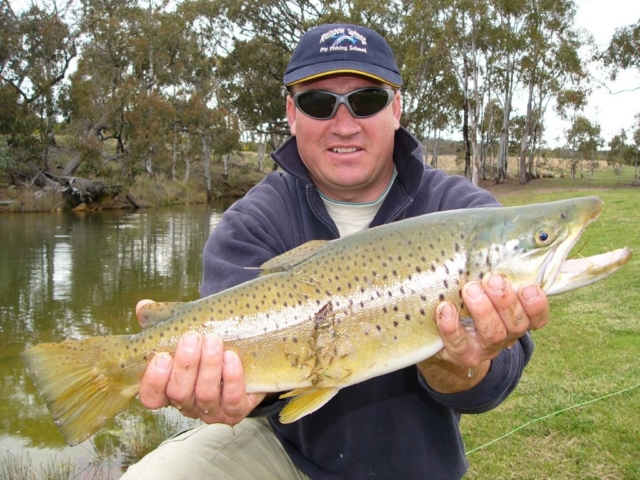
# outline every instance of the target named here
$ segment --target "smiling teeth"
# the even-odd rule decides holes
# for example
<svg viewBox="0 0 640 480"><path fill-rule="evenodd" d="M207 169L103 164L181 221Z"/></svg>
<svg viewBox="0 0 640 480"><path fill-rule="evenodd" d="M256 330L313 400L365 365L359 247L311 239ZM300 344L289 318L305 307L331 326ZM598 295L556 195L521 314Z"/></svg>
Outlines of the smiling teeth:
<svg viewBox="0 0 640 480"><path fill-rule="evenodd" d="M334 148L331 150L335 153L352 153L356 151L357 151L357 149L353 147L351 148Z"/></svg>

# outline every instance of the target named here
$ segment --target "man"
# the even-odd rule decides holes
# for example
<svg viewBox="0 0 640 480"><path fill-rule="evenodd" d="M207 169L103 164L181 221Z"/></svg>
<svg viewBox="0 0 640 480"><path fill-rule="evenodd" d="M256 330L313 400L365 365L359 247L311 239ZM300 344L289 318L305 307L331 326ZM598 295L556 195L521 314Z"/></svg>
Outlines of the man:
<svg viewBox="0 0 640 480"><path fill-rule="evenodd" d="M476 331L465 330L453 305L444 301L435 312L444 347L439 354L419 364L345 388L321 409L289 425L280 424L277 414L286 402L272 395L245 393L241 361L234 352L225 351L220 337L186 334L173 355L158 355L148 367L140 388L141 403L150 408L174 405L186 416L202 419L206 424L169 440L128 471L124 478L271 478L358 479L362 478L447 479L461 478L468 467L458 426L461 413L480 413L499 405L515 387L534 347L527 331L545 326L549 304L539 286L529 286L516 293L498 273L464 286L463 299L476 325ZM389 46L383 38L369 29L352 25L323 25L307 32L293 54L283 80L290 93L285 104L292 137L272 156L286 173L272 173L227 211L206 244L201 295L209 295L255 277L254 267L307 241L333 238L384 223L441 210L499 205L494 197L460 177L452 177L423 165L420 143L400 126L402 81Z"/></svg>

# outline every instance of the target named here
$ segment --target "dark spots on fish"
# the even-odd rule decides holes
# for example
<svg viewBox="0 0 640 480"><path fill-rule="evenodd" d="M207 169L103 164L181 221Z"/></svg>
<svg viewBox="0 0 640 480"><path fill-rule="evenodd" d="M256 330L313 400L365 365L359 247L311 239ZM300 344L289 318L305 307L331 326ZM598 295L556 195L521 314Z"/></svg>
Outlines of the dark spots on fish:
<svg viewBox="0 0 640 480"><path fill-rule="evenodd" d="M130 348L129 344L128 346L127 344L125 347L126 350L129 350Z"/></svg>
<svg viewBox="0 0 640 480"><path fill-rule="evenodd" d="M431 242L429 245L429 246L431 250L434 250L434 246Z"/></svg>
<svg viewBox="0 0 640 480"><path fill-rule="evenodd" d="M456 252L459 252L460 251L460 247L458 243L455 243L454 248Z"/></svg>
<svg viewBox="0 0 640 480"><path fill-rule="evenodd" d="M396 305L393 306L393 311L396 312L398 311L398 306Z"/></svg>
<svg viewBox="0 0 640 480"><path fill-rule="evenodd" d="M484 272L482 271L480 271L479 275L479 279L482 280L484 276Z"/></svg>
<svg viewBox="0 0 640 480"><path fill-rule="evenodd" d="M411 319L411 315L409 314L405 314L405 320L410 321Z"/></svg>
<svg viewBox="0 0 640 480"><path fill-rule="evenodd" d="M251 354L254 358L257 358L257 353L254 351L252 351Z"/></svg>
<svg viewBox="0 0 640 480"><path fill-rule="evenodd" d="M134 348L133 351L134 353L138 353L138 349L136 348Z"/></svg>
<svg viewBox="0 0 640 480"><path fill-rule="evenodd" d="M447 281L446 278L443 282L443 284L445 288L446 289L450 288L449 287L448 279Z"/></svg>
<svg viewBox="0 0 640 480"><path fill-rule="evenodd" d="M385 307L383 307L383 311L385 314L388 313L388 309L385 305Z"/></svg>
<svg viewBox="0 0 640 480"><path fill-rule="evenodd" d="M393 321L393 326L396 327L398 326L398 322L397 321Z"/></svg>
<svg viewBox="0 0 640 480"><path fill-rule="evenodd" d="M176 326L174 326L174 331L178 332L177 331L180 329Z"/></svg>
<svg viewBox="0 0 640 480"><path fill-rule="evenodd" d="M292 339L293 343L297 343L298 341L297 337L292 337Z"/></svg>
<svg viewBox="0 0 640 480"><path fill-rule="evenodd" d="M193 316L192 318L192 322L197 322L197 320L198 320L196 316Z"/></svg>
<svg viewBox="0 0 640 480"><path fill-rule="evenodd" d="M121 364L121 368L123 371L126 367L124 363Z"/></svg>
<svg viewBox="0 0 640 480"><path fill-rule="evenodd" d="M274 299L273 298L272 303L273 305L277 305L277 301Z"/></svg>
<svg viewBox="0 0 640 480"><path fill-rule="evenodd" d="M426 312L424 308L421 308L419 311L422 316L425 316L426 314Z"/></svg>
<svg viewBox="0 0 640 480"><path fill-rule="evenodd" d="M398 276L398 274L397 270L393 270L392 273L393 276L396 277Z"/></svg>
<svg viewBox="0 0 640 480"><path fill-rule="evenodd" d="M380 325L376 325L376 330L379 332L381 332L382 329Z"/></svg>
<svg viewBox="0 0 640 480"><path fill-rule="evenodd" d="M382 278L386 281L388 279L388 275L384 274Z"/></svg>
<svg viewBox="0 0 640 480"><path fill-rule="evenodd" d="M445 299L445 295L442 293L439 294L439 299L440 301L444 301Z"/></svg>
<svg viewBox="0 0 640 480"><path fill-rule="evenodd" d="M163 338L165 334L164 332L160 332L159 335L160 338Z"/></svg>
<svg viewBox="0 0 640 480"><path fill-rule="evenodd" d="M426 302L427 300L427 299L426 295L421 295L420 298L421 301Z"/></svg>
<svg viewBox="0 0 640 480"><path fill-rule="evenodd" d="M392 291L390 289L387 293L388 297L392 297L393 295Z"/></svg>
<svg viewBox="0 0 640 480"><path fill-rule="evenodd" d="M436 266L435 264L431 264L430 268L432 272L435 272L436 270Z"/></svg>

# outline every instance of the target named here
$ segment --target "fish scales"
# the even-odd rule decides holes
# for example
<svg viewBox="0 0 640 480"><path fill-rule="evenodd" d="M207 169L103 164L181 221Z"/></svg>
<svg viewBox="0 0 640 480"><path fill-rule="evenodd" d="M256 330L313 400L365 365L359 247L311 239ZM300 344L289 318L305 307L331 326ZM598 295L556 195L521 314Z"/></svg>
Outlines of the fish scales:
<svg viewBox="0 0 640 480"><path fill-rule="evenodd" d="M145 306L140 315L149 326L137 335L102 337L29 347L23 356L32 376L68 443L78 443L102 427L110 417L125 409L137 390L146 365L155 353L174 351L180 337L187 331L220 334L227 349L237 352L243 364L247 392L284 392L283 397L293 397L282 411L281 422L290 423L326 404L341 388L417 363L437 353L443 347L434 319L435 308L444 299L455 303L464 315L461 293L464 284L492 272L504 274L515 287L536 282L548 291L564 291L597 281L629 261L631 250L622 249L599 256L597 261L565 259L587 224L598 216L602 204L595 196L552 203L520 207L472 209L425 215L361 232L335 241L313 241L265 263L259 278L218 293L189 303L161 303Z"/></svg>

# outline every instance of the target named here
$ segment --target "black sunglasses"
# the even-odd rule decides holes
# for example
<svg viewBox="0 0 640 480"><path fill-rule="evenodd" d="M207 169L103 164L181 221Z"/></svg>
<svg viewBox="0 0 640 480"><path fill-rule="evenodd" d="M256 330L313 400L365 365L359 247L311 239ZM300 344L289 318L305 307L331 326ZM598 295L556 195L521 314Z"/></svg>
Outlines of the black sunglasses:
<svg viewBox="0 0 640 480"><path fill-rule="evenodd" d="M380 112L390 104L394 97L395 91L389 88L375 87L366 87L344 94L337 94L325 91L314 90L299 92L293 95L293 100L296 107L306 115L312 118L322 120L327 120L334 117L340 105L344 104L352 115L357 118L365 118L373 116Z"/></svg>

